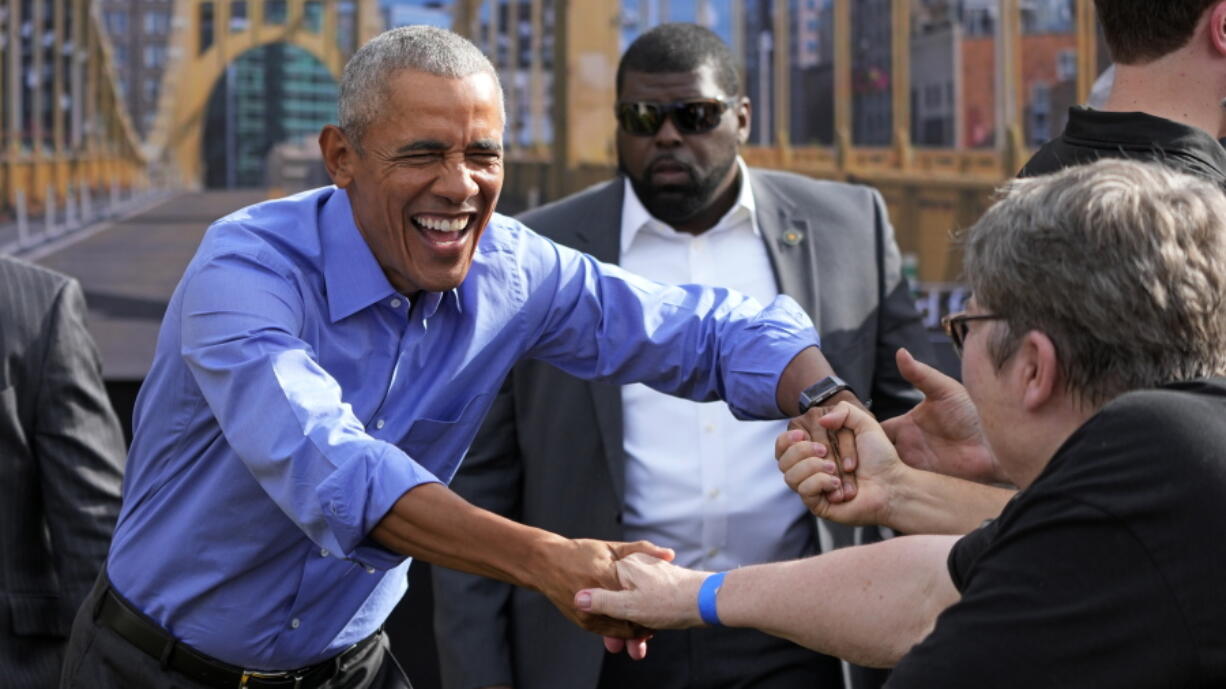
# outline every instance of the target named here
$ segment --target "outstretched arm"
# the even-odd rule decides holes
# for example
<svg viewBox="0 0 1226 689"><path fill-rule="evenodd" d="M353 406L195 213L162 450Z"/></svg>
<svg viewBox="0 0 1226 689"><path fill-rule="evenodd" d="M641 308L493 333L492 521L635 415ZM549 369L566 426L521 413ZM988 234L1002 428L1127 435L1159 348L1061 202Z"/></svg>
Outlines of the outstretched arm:
<svg viewBox="0 0 1226 689"><path fill-rule="evenodd" d="M959 599L945 565L956 536L909 536L866 546L846 548L806 559L757 565L728 572L716 598L719 618L726 626L755 628L864 666L890 667L931 631L940 612ZM709 573L684 569L644 555L633 555L617 564L623 591L597 590L580 591L575 600L579 610L629 619L652 628L689 628L703 625L697 605L698 592Z"/></svg>

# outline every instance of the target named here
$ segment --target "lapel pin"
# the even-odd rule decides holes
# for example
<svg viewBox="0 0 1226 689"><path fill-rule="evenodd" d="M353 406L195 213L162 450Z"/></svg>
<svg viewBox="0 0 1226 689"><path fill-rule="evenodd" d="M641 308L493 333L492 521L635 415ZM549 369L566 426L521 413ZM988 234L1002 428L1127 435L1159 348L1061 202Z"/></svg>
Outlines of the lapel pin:
<svg viewBox="0 0 1226 689"><path fill-rule="evenodd" d="M784 243L790 246L798 246L803 241L804 237L800 232L793 230L789 230L782 235Z"/></svg>

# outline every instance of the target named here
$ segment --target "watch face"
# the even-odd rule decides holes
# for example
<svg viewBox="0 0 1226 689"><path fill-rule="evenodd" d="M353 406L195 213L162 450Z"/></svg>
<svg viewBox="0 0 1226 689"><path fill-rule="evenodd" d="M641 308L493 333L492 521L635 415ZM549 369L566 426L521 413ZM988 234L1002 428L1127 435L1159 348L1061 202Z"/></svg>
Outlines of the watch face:
<svg viewBox="0 0 1226 689"><path fill-rule="evenodd" d="M828 376L801 392L800 408L804 410L821 405L842 390L849 390L850 388L844 381L836 376Z"/></svg>

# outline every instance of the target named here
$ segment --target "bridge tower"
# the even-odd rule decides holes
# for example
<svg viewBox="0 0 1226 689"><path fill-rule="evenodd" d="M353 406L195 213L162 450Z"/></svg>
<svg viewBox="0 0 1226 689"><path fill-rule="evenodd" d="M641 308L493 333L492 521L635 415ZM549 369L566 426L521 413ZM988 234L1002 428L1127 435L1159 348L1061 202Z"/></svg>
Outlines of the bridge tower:
<svg viewBox="0 0 1226 689"><path fill-rule="evenodd" d="M177 0L170 58L165 74L158 112L145 149L151 160L157 161L155 173L171 184L192 188L201 186L203 171L203 140L207 106L212 91L229 66L236 58L250 50L279 42L301 48L319 60L338 81L345 62L355 49L379 31L377 0Z"/></svg>

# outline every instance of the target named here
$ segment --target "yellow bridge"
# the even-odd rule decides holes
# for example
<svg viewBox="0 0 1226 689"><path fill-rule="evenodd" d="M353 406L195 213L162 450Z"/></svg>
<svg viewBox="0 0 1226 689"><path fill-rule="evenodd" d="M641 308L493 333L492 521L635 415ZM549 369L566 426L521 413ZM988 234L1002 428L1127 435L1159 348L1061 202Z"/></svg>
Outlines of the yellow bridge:
<svg viewBox="0 0 1226 689"><path fill-rule="evenodd" d="M983 211L991 190L1020 167L1043 131L1054 135L1035 102L1052 97L1034 77L1050 62L1068 87L1061 103L1084 102L1106 61L1096 39L1092 0L978 0L988 38L977 37L975 24L934 24L932 11L952 4L928 0L802 0L798 1L696 0L698 19L725 22L735 54L742 56L759 129L745 155L751 164L870 184L880 188L888 201L902 250L917 258L921 280L955 280L960 266L948 240L949 229L969 224ZM169 49L156 115L144 141L137 134L120 93L108 37L97 0L0 0L0 227L19 212L35 216L65 199L135 193L148 188L197 188L202 186L206 113L211 92L230 64L246 51L280 42L306 50L336 79L353 48L384 28L378 0L174 0ZM615 173L612 111L616 65L632 17L637 31L650 22L670 18L667 0L458 0L445 4L451 26L489 53L502 75L508 106L506 199L521 206L555 198ZM936 147L923 140L930 78L932 46L944 51L960 76L950 88L968 103L989 90L984 140L974 141L974 123L952 116L950 141ZM859 135L865 107L888 110L884 135ZM1057 36L1043 31L1043 10L1054 7L1070 20ZM825 117L829 136L806 139L811 118ZM815 98L805 74L824 74L828 86ZM827 33L809 35L818 18Z"/></svg>

